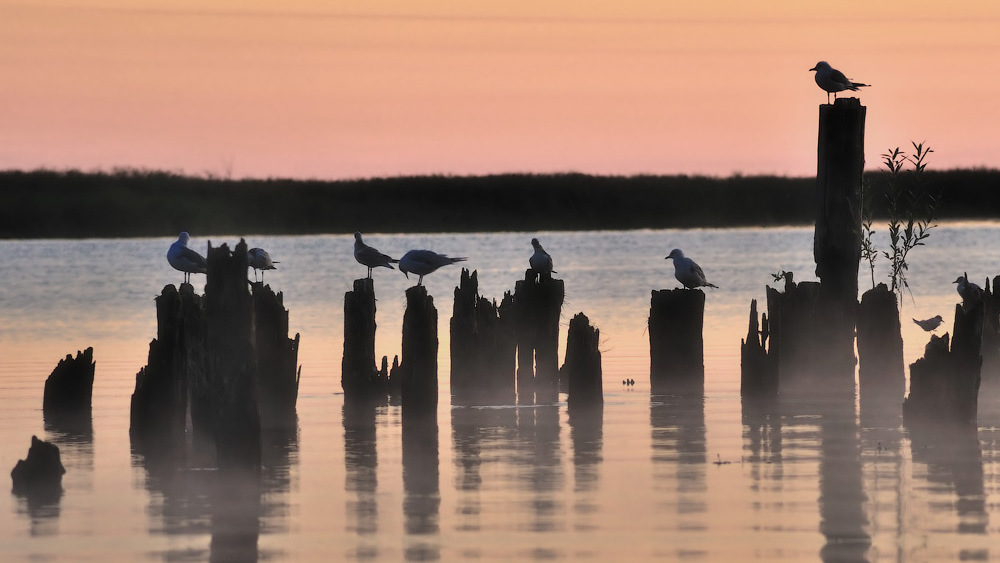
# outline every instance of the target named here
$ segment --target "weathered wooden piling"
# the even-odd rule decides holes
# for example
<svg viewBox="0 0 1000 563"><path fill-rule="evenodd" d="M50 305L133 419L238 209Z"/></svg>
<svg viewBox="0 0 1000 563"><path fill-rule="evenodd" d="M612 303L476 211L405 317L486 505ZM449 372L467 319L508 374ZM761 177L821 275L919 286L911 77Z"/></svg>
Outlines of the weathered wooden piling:
<svg viewBox="0 0 1000 563"><path fill-rule="evenodd" d="M89 347L84 351L78 351L75 358L68 354L64 359L60 360L45 382L43 398L43 412L44 416L77 414L89 416L91 412L93 384L96 364L93 359L93 348Z"/></svg>
<svg viewBox="0 0 1000 563"><path fill-rule="evenodd" d="M402 330L402 357L397 371L399 380L401 403L404 411L434 411L437 405L438 395L437 361L438 345L438 315L431 296L427 292L425 286L417 285L406 290L407 306L404 314Z"/></svg>
<svg viewBox="0 0 1000 563"><path fill-rule="evenodd" d="M17 462L11 473L14 493L30 496L38 495L44 498L55 496L53 500L58 499L62 492L61 481L66 471L62 463L59 448L54 444L40 440L36 436L32 436L31 443L26 458Z"/></svg>
<svg viewBox="0 0 1000 563"><path fill-rule="evenodd" d="M858 271L861 254L861 192L864 163L864 134L866 109L857 98L838 98L834 104L820 105L817 182L817 215L814 240L814 255L816 263L816 274L821 282L825 298L851 305L856 302L858 291ZM844 309L845 319L853 327L853 307Z"/></svg>
<svg viewBox="0 0 1000 563"><path fill-rule="evenodd" d="M769 354L767 348L769 333L769 323L766 312L762 314L758 323L757 300L753 299L751 304L747 337L741 342L741 397L772 397L778 394L778 373L775 358Z"/></svg>
<svg viewBox="0 0 1000 563"><path fill-rule="evenodd" d="M862 403L868 403L870 399L879 403L888 403L896 407L901 404L905 391L905 381L903 357L903 348L897 298L884 283L880 283L877 287L864 293L858 307L857 326L857 345L859 361L859 389Z"/></svg>
<svg viewBox="0 0 1000 563"><path fill-rule="evenodd" d="M782 392L815 390L819 384L826 391L854 392L854 359L853 348L848 356L835 342L842 344L845 329L840 322L844 315L839 309L841 305L824 297L820 282L794 282L791 273L786 273L784 293L770 287L766 287L768 310L769 345L768 356L776 359L779 388ZM853 344L853 324L850 335Z"/></svg>
<svg viewBox="0 0 1000 563"><path fill-rule="evenodd" d="M289 329L288 310L283 307L283 293L274 293L269 286L259 282L253 285L252 299L254 307L254 343L257 365L257 395L259 400L260 420L263 428L294 427L296 418L296 405L301 369L297 364L300 335L296 334L293 340L288 337Z"/></svg>
<svg viewBox="0 0 1000 563"><path fill-rule="evenodd" d="M364 400L384 400L389 392L387 378L381 376L375 365L376 303L373 278L362 278L353 281L353 290L345 293L344 310L344 344L341 381L345 396L345 401Z"/></svg>
<svg viewBox="0 0 1000 563"><path fill-rule="evenodd" d="M932 336L925 348L924 356L910 365L910 390L903 406L904 421L919 419L975 424L978 411L978 394L981 380L980 371L982 364L981 347L984 318L984 307L982 302L978 302L967 311L960 305L956 305L953 337L949 350L949 337L947 333L942 337Z"/></svg>
<svg viewBox="0 0 1000 563"><path fill-rule="evenodd" d="M514 334L512 307L513 297L506 292L500 305L478 294L478 274L463 268L459 285L454 292L453 315L450 322L451 338L451 393L472 393L488 396L513 398L515 391L515 364L516 342Z"/></svg>
<svg viewBox="0 0 1000 563"><path fill-rule="evenodd" d="M209 243L205 309L208 331L208 371L212 394L214 430L219 468L226 469L259 467L261 451L260 438L261 433L256 386L257 370L253 336L253 305L247 282L247 245L242 239L231 253L226 243L215 249Z"/></svg>
<svg viewBox="0 0 1000 563"><path fill-rule="evenodd" d="M705 295L700 289L652 290L648 327L650 346L650 371L651 393L656 394L677 391L696 391L704 388L704 353L703 334Z"/></svg>
<svg viewBox="0 0 1000 563"><path fill-rule="evenodd" d="M983 300L984 306L984 319L982 345L983 364L981 371L982 380L987 384L983 387L994 394L1000 390L1000 338L1000 291L998 287L1000 276L995 276L992 281L992 288L988 278L984 288Z"/></svg>
<svg viewBox="0 0 1000 563"><path fill-rule="evenodd" d="M524 400L534 392L540 402L548 402L558 397L558 354L559 322L565 291L563 280L540 275L535 270L528 268L524 280L516 281L513 302L517 348L517 390L519 400Z"/></svg>
<svg viewBox="0 0 1000 563"><path fill-rule="evenodd" d="M186 424L189 384L203 395L197 395L204 400L203 415L208 416L212 409L207 405L208 389L204 365L200 366L200 383L192 382L189 372L194 364L204 360L204 342L192 337L192 333L204 333L204 327L195 326L204 323L199 296L195 295L191 284L182 284L180 292L172 285L166 285L155 300L157 312L157 336L150 344L147 363L136 376L136 386L131 399L130 432L133 438L152 437L166 441L182 439ZM197 419L198 410L192 405L192 418ZM186 300L191 307L181 305Z"/></svg>
<svg viewBox="0 0 1000 563"><path fill-rule="evenodd" d="M599 347L600 331L596 328L591 326L588 318L581 312L574 316L569 323L567 339L565 362L560 371L560 378L567 383L568 393L567 402L570 409L586 406L603 404L603 396L601 354Z"/></svg>

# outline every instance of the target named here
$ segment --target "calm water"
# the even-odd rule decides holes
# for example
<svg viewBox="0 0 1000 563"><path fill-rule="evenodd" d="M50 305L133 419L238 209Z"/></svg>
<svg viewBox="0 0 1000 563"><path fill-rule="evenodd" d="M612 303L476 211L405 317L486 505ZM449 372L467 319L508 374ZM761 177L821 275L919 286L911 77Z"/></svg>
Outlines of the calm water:
<svg viewBox="0 0 1000 563"><path fill-rule="evenodd" d="M448 391L448 324L459 267L446 268L424 279L439 311L441 401L436 422L404 427L398 407L345 409L340 391L343 295L366 270L353 261L351 236L252 237L250 246L264 246L280 264L266 281L284 294L293 332L300 332L302 375L296 432L265 436L265 467L260 482L219 475L195 454L185 459L131 453L128 433L130 396L156 330L153 298L165 284L182 279L163 259L171 239L0 242L0 465L8 470L25 454L33 433L59 444L67 470L59 502L34 505L12 494L0 495L0 558L5 561L128 560L371 560L544 559L733 561L866 560L898 561L987 560L996 555L1000 402L982 395L978 431L913 431L903 428L898 404L865 416L851 400L784 401L776 406L743 405L739 393L739 347L751 298L762 299L775 271L793 270L797 279L812 279L812 229L779 229L366 236L367 242L394 256L416 246L469 257L468 267L478 270L482 295L499 298L522 276L536 234L551 254L567 291L560 344L570 316L582 310L602 332L605 403L603 410L569 416L564 403L531 407L451 407ZM708 293L705 329L706 396L702 397L649 396L647 320L650 290L674 287L671 263L662 258L675 246L697 259L720 290ZM965 269L976 282L1000 272L1000 258L994 250L1000 224L942 225L913 256L910 273L914 297L902 306L906 362L917 359L928 337L908 320L941 314L950 321L957 296L951 281ZM44 428L41 410L43 382L61 357L93 345L97 363L92 434L67 434ZM405 288L415 283L394 271L377 270L378 356L398 354ZM204 251L206 240L196 237L191 246ZM633 389L620 385L625 377L637 380Z"/></svg>

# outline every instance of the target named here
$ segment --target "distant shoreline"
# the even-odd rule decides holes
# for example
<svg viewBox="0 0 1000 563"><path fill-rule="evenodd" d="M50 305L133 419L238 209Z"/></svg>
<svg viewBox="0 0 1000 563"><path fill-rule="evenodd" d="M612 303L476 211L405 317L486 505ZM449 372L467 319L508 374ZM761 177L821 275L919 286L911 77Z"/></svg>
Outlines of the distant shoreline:
<svg viewBox="0 0 1000 563"><path fill-rule="evenodd" d="M0 238L98 238L172 236L183 229L201 236L224 234L306 234L368 232L373 233L575 230L617 230L651 228L695 228L806 225L814 221L814 179L771 176L598 176L582 174L506 174L482 176L419 176L330 181L278 179L240 180L186 176L162 171L128 170L105 172L0 170L0 191L5 205L0 206ZM1000 169L958 169L926 172L926 186L938 199L938 220L1000 219ZM865 179L876 192L876 212L879 216L886 176L883 172L866 172Z"/></svg>

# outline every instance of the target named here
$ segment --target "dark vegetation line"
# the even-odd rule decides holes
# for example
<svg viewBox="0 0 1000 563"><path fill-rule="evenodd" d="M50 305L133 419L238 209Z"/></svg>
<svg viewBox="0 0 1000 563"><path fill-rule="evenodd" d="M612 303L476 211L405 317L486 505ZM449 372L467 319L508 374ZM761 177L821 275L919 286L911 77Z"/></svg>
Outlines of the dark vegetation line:
<svg viewBox="0 0 1000 563"><path fill-rule="evenodd" d="M0 171L0 238L56 238L173 236L183 229L201 236L224 234L297 234L369 232L438 232L637 229L796 225L812 224L814 216L814 178L743 176L720 178L694 176L594 176L581 174L400 177L346 181L260 180L233 180L184 176L162 171L130 170L91 173L41 170L37 171ZM925 172L926 185L938 198L937 219L1000 219L1000 169L963 169ZM875 190L884 190L886 173L871 172L865 176ZM876 195L875 216L881 217L884 198Z"/></svg>

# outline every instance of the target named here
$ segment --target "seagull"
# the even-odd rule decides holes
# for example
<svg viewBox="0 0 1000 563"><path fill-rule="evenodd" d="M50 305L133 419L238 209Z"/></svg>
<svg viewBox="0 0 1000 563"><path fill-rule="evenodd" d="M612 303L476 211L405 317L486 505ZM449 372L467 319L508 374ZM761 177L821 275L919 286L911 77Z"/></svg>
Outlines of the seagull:
<svg viewBox="0 0 1000 563"><path fill-rule="evenodd" d="M273 261L267 252L267 251L261 248L252 248L247 252L248 265L254 269L255 273L255 281L257 270L261 270L261 282L263 282L263 270L277 269L274 264L281 262Z"/></svg>
<svg viewBox="0 0 1000 563"><path fill-rule="evenodd" d="M184 283L190 283L190 273L207 273L207 263L205 258L187 246L190 236L187 232L181 232L177 240L170 247L167 253L167 259L169 264L174 268L180 271L184 272Z"/></svg>
<svg viewBox="0 0 1000 563"><path fill-rule="evenodd" d="M398 263L399 261L379 252L378 250L364 243L360 232L355 232L354 256L357 261L368 268L368 278L371 279L373 268L381 266L392 269L391 263Z"/></svg>
<svg viewBox="0 0 1000 563"><path fill-rule="evenodd" d="M700 266L691 259L684 256L683 252L679 249L673 249L665 259L673 259L675 270L675 277L685 288L692 289L702 286L706 287L719 288L708 282Z"/></svg>
<svg viewBox="0 0 1000 563"><path fill-rule="evenodd" d="M914 318L912 321L925 331L930 332L936 330L940 326L943 321L941 315L937 315L937 316L923 320L918 320Z"/></svg>
<svg viewBox="0 0 1000 563"><path fill-rule="evenodd" d="M978 301L981 300L983 293L981 287L974 283L968 282L967 272L963 272L963 276L959 276L953 283L958 284L956 288L963 301L963 310L967 310Z"/></svg>
<svg viewBox="0 0 1000 563"><path fill-rule="evenodd" d="M417 286L422 285L422 278L443 266L448 265L467 260L465 257L451 257L428 250L409 250L398 262L400 271L404 273L408 280L408 273L414 273L419 276Z"/></svg>
<svg viewBox="0 0 1000 563"><path fill-rule="evenodd" d="M552 273L556 273L553 269L553 264L551 256L543 249L537 238L531 238L531 244L536 252L529 258L529 264L531 269L546 277L550 278Z"/></svg>
<svg viewBox="0 0 1000 563"><path fill-rule="evenodd" d="M815 80L819 87L826 91L828 95L828 105L830 102L829 96L832 92L836 100L836 93L841 91L848 90L856 91L861 87L867 87L871 85L851 81L840 71L831 67L826 61L820 61L809 71L816 71Z"/></svg>

